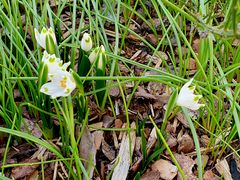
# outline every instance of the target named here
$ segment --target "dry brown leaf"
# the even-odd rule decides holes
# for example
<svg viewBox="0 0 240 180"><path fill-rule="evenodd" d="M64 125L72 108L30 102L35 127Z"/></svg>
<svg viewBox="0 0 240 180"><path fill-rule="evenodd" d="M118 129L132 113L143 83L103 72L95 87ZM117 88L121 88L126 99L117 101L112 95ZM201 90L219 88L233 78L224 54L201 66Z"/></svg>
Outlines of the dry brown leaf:
<svg viewBox="0 0 240 180"><path fill-rule="evenodd" d="M151 94L146 92L143 88L139 86L138 88L138 92L135 93L135 97L138 98L143 98L156 100L156 97L155 96Z"/></svg>
<svg viewBox="0 0 240 180"><path fill-rule="evenodd" d="M131 40L135 42L140 42L141 40L136 36L132 34L128 34L130 35L127 35L127 39Z"/></svg>
<svg viewBox="0 0 240 180"><path fill-rule="evenodd" d="M159 160L158 160L152 164L151 168L153 171L158 170L160 173L160 177L163 179L167 180L171 180L176 176L178 171L177 167L172 164L171 162L166 160L161 159Z"/></svg>
<svg viewBox="0 0 240 180"><path fill-rule="evenodd" d="M133 60L137 59L137 58L142 52L142 50L139 50L135 53L134 53L130 59Z"/></svg>
<svg viewBox="0 0 240 180"><path fill-rule="evenodd" d="M195 39L194 41L193 39L193 43L192 47L194 51L198 53L199 51L200 43L200 39Z"/></svg>
<svg viewBox="0 0 240 180"><path fill-rule="evenodd" d="M43 135L42 134L41 132L36 125L37 124L32 121L26 118L23 118L23 120L21 126L21 130L25 132L26 132L30 131L33 135L39 138Z"/></svg>
<svg viewBox="0 0 240 180"><path fill-rule="evenodd" d="M39 165L40 164L34 164L36 165L26 166L19 166L12 169L12 173L11 175L14 179L18 179L31 175L36 169ZM38 159L27 159L22 162L20 163L33 163L38 162Z"/></svg>
<svg viewBox="0 0 240 180"><path fill-rule="evenodd" d="M115 158L115 152L112 147L108 144L107 143L103 138L102 141L102 151L105 156L111 161L113 161Z"/></svg>
<svg viewBox="0 0 240 180"><path fill-rule="evenodd" d="M220 174L223 175L225 180L232 180L232 179L229 166L226 160L227 159L222 159L224 160L219 161L221 160L217 160L217 165L216 163L215 167Z"/></svg>
<svg viewBox="0 0 240 180"><path fill-rule="evenodd" d="M89 125L92 127L89 127L89 131L93 131L97 129L102 128L103 124L103 122L99 122Z"/></svg>
<svg viewBox="0 0 240 180"><path fill-rule="evenodd" d="M210 170L206 170L208 171L205 171L203 178L205 180L217 180L220 178Z"/></svg>
<svg viewBox="0 0 240 180"><path fill-rule="evenodd" d="M187 68L190 70L196 70L197 69L197 65L195 59L191 58L190 57L189 62Z"/></svg>
<svg viewBox="0 0 240 180"><path fill-rule="evenodd" d="M140 153L141 149L141 137L136 137L135 148L135 153L138 154L142 154Z"/></svg>
<svg viewBox="0 0 240 180"><path fill-rule="evenodd" d="M103 127L105 128L109 128L112 124L115 119L115 118L108 115L104 115L103 118Z"/></svg>
<svg viewBox="0 0 240 180"><path fill-rule="evenodd" d="M86 170L89 170L90 174L89 178L90 177L91 178L93 177L94 167L96 164L96 150L94 142L94 139L88 128L86 127L82 136L81 139L79 146L79 153L81 157L82 158L86 160L86 161L83 162L84 166ZM93 162L89 163L87 162L91 160Z"/></svg>
<svg viewBox="0 0 240 180"><path fill-rule="evenodd" d="M178 145L179 143L178 148L178 152L188 153L193 151L195 147L194 144L192 137L186 133L185 134L177 139Z"/></svg>
<svg viewBox="0 0 240 180"><path fill-rule="evenodd" d="M178 120L182 123L185 128L188 128L189 127L188 123L183 114L184 113L178 112L176 115L177 120Z"/></svg>
<svg viewBox="0 0 240 180"><path fill-rule="evenodd" d="M167 143L171 149L172 148L175 147L177 144L177 139L170 134L168 136Z"/></svg>
<svg viewBox="0 0 240 180"><path fill-rule="evenodd" d="M92 133L94 140L94 142L96 150L99 150L103 139L103 131L96 131Z"/></svg>
<svg viewBox="0 0 240 180"><path fill-rule="evenodd" d="M173 133L176 134L177 128L179 125L180 123L175 117L172 125Z"/></svg>
<svg viewBox="0 0 240 180"><path fill-rule="evenodd" d="M115 131L113 131L112 134L114 145L115 149L118 149L119 147L118 139Z"/></svg>
<svg viewBox="0 0 240 180"><path fill-rule="evenodd" d="M156 171L150 171L143 174L140 179L143 180L159 180L160 178L160 173L157 169Z"/></svg>
<svg viewBox="0 0 240 180"><path fill-rule="evenodd" d="M34 180L38 179L38 170L36 170L26 179L29 180Z"/></svg>
<svg viewBox="0 0 240 180"><path fill-rule="evenodd" d="M130 133L130 137L128 137L128 133L127 135L126 131L121 142L119 153L116 159L116 166L114 169L111 180L125 180L127 177L129 171L131 154L132 154L135 146L136 135L135 131L131 131ZM135 129L136 127L136 125L134 121L131 125L131 128ZM131 139L131 148L130 150L129 143L130 145L129 139Z"/></svg>
<svg viewBox="0 0 240 180"><path fill-rule="evenodd" d="M147 34L146 39L148 41L153 45L156 46L158 42L158 37L157 37L153 34Z"/></svg>
<svg viewBox="0 0 240 180"><path fill-rule="evenodd" d="M120 119L116 119L115 122L115 128L121 128L123 124L122 120Z"/></svg>
<svg viewBox="0 0 240 180"><path fill-rule="evenodd" d="M193 174L192 169L195 164L195 161L189 157L185 155L181 154L176 154L178 153L174 154L174 156L175 156L183 171L187 178L187 179L192 180L197 180L197 177ZM178 173L178 179L182 179L182 175L181 177L180 173Z"/></svg>
<svg viewBox="0 0 240 180"><path fill-rule="evenodd" d="M201 145L202 143L204 147L207 147L208 144L210 139L209 138L207 135L202 135L200 139Z"/></svg>
<svg viewBox="0 0 240 180"><path fill-rule="evenodd" d="M116 87L112 87L109 92L109 95L113 97L118 97L120 93L119 87L114 86Z"/></svg>

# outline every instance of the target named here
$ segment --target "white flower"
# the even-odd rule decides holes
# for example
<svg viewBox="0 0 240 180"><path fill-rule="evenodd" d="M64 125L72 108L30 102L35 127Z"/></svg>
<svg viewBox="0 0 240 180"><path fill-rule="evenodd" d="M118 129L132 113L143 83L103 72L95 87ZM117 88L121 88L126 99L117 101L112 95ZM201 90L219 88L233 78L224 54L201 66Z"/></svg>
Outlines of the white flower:
<svg viewBox="0 0 240 180"><path fill-rule="evenodd" d="M88 33L84 33L83 36L82 40L81 41L81 48L85 51L87 52L91 50L92 48L92 40L89 34Z"/></svg>
<svg viewBox="0 0 240 180"><path fill-rule="evenodd" d="M104 57L105 53L105 49L103 45L100 46L99 54L99 58L97 64L97 68L99 69L103 69L103 64L105 60Z"/></svg>
<svg viewBox="0 0 240 180"><path fill-rule="evenodd" d="M44 93L45 94L50 95L52 99L62 96L63 97L70 95L72 91L76 88L76 84L72 77L71 73L70 73L66 71L59 71L57 76L55 76L50 80L52 81L45 84L41 87L40 92Z"/></svg>
<svg viewBox="0 0 240 180"><path fill-rule="evenodd" d="M105 53L105 49L103 45L101 45L101 46L96 48L91 52L89 56L89 60L91 63L91 64L96 60L100 53Z"/></svg>
<svg viewBox="0 0 240 180"><path fill-rule="evenodd" d="M185 84L184 85L181 89L176 102L178 106L182 106L192 110L197 110L201 107L205 106L205 104L198 104L199 99L202 98L202 95L196 95L194 94L195 86L189 87L191 84L193 80L193 77L190 81Z"/></svg>
<svg viewBox="0 0 240 180"><path fill-rule="evenodd" d="M91 52L89 56L89 60L91 64L94 63L94 62L96 59L98 55L99 50L99 46L98 48L96 48Z"/></svg>
<svg viewBox="0 0 240 180"><path fill-rule="evenodd" d="M53 77L54 75L58 75L58 72L61 71L66 71L67 68L70 64L70 62L66 63L63 64L63 61L56 57L55 54L50 55L50 54L46 53L48 52L46 51L45 50L42 58L42 60L48 67L48 75L49 77Z"/></svg>
<svg viewBox="0 0 240 180"><path fill-rule="evenodd" d="M105 48L102 44L100 47L102 53L105 53Z"/></svg>
<svg viewBox="0 0 240 180"><path fill-rule="evenodd" d="M55 44L56 44L56 38L55 34L52 29L52 28L47 29L44 27L41 31L41 32L40 34L36 28L34 29L35 33L35 37L37 42L42 48L46 49L46 38L47 36L51 36Z"/></svg>

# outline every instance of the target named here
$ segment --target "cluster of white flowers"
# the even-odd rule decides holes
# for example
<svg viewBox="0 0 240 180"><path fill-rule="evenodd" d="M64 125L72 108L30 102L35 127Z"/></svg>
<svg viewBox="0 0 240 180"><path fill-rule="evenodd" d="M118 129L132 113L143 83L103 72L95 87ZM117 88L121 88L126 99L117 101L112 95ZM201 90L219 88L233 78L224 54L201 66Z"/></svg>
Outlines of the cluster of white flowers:
<svg viewBox="0 0 240 180"><path fill-rule="evenodd" d="M70 73L66 70L67 68L70 64L70 62L66 63L63 64L63 61L56 57L55 54L49 55L45 50L42 58L42 62L48 67L48 80L50 80L51 81L41 86L40 92L44 93L51 96L51 98L56 98L62 96L68 96L74 90L76 86L75 82L72 77L71 73Z"/></svg>
<svg viewBox="0 0 240 180"><path fill-rule="evenodd" d="M85 52L89 52L92 48L92 40L89 34L88 33L84 33L83 37L81 41L81 49L85 51ZM89 58L90 63L93 64L94 62L97 58L98 56L99 58L100 53L105 53L105 49L103 45L99 46L101 47L96 47L90 54L88 58Z"/></svg>
<svg viewBox="0 0 240 180"><path fill-rule="evenodd" d="M49 82L48 82L41 87L40 92L44 93L51 96L51 98L56 98L62 96L66 96L70 95L72 91L76 88L76 84L72 77L71 73L68 72L67 69L70 64L70 62L66 63L62 63L64 62L58 58L57 58L55 54L49 54L46 50L49 45L47 41L48 38L52 39L52 42L55 44L50 44L50 46L54 46L57 44L56 37L54 32L51 27L50 29L42 28L41 33L36 29L34 29L35 33L35 37L37 42L41 47L45 49L42 59L42 61L48 68L48 78ZM89 34L88 33L84 33L81 42L81 49L86 52L88 52L91 50L93 45L92 40ZM97 58L99 54L100 53L104 53L105 51L104 45L96 48L90 53L89 57L89 61L90 61L92 65L93 63Z"/></svg>
<svg viewBox="0 0 240 180"><path fill-rule="evenodd" d="M64 97L70 95L72 91L76 88L76 84L70 72L67 71L68 66L70 65L70 62L66 63L62 63L64 62L58 58L57 58L55 54L50 54L45 50L42 58L42 62L48 67L48 80L50 81L45 84L43 84L40 90L40 92L44 93L51 96L51 98ZM42 48L46 49L47 43L46 39L49 35L51 37L54 43L52 46L55 46L57 42L56 39L55 33L53 32L52 28L47 29L43 28L40 34L37 29L34 29L35 33L35 37L37 42ZM92 42L91 38L89 34L85 33L83 36L81 43L81 48L86 52L92 49Z"/></svg>
<svg viewBox="0 0 240 180"><path fill-rule="evenodd" d="M76 84L72 77L71 73L68 72L67 69L71 62L65 63L59 58L57 58L55 54L48 54L46 50L45 50L42 58L42 62L48 67L48 78L49 82L45 84L41 87L40 91L46 94L51 96L51 98L54 98L62 96L66 96L70 95L72 91L76 88ZM203 104L199 104L198 102L202 95L194 95L195 86L190 87L191 83L192 83L193 79L192 79L184 85L181 89L179 94L177 98L177 105L185 107L192 110L197 110L201 107L206 106ZM49 29L43 28L40 34L38 30L34 29L37 42L42 48L46 49L46 40L48 36L52 38L53 41L56 45L56 37L52 29L50 27ZM93 45L91 37L88 33L84 33L83 37L81 41L81 49L86 52L89 52L92 48ZM104 53L106 48L102 45L96 48L90 53L89 57L89 61L90 61L92 65L99 55L99 53ZM99 61L100 64L97 64L98 68L101 68L101 61Z"/></svg>

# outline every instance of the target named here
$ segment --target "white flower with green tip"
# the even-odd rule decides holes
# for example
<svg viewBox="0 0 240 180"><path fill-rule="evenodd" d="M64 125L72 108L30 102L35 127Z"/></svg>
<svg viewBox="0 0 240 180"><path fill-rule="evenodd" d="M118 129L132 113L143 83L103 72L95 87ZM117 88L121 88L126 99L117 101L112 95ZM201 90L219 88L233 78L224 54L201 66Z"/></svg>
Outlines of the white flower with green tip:
<svg viewBox="0 0 240 180"><path fill-rule="evenodd" d="M59 71L57 74L57 76L53 76L53 78L51 78L51 82L49 82L45 84L41 87L40 92L44 93L45 94L50 95L52 99L59 97L65 97L70 95L72 91L76 88L76 84L72 77L71 73L70 73L66 71Z"/></svg>
<svg viewBox="0 0 240 180"><path fill-rule="evenodd" d="M82 49L87 52L91 50L92 48L92 40L89 34L88 33L84 33L83 36L82 40L81 41L81 49Z"/></svg>
<svg viewBox="0 0 240 180"><path fill-rule="evenodd" d="M91 63L92 65L94 62L97 58L100 52L101 53L105 53L105 49L103 45L101 45L101 46L96 48L91 52L89 56L89 60Z"/></svg>
<svg viewBox="0 0 240 180"><path fill-rule="evenodd" d="M50 36L53 40L53 41L56 45L56 38L55 33L54 33L52 28L47 29L44 27L41 31L41 33L39 33L39 32L36 28L34 29L35 33L35 37L37 42L42 48L46 49L46 40L47 36Z"/></svg>
<svg viewBox="0 0 240 180"><path fill-rule="evenodd" d="M48 75L50 78L56 75L58 75L57 73L60 71L66 71L67 68L70 64L70 62L66 63L63 64L63 61L58 58L57 58L55 54L48 54L47 51L44 51L43 58L42 56L42 60L48 67Z"/></svg>
<svg viewBox="0 0 240 180"><path fill-rule="evenodd" d="M195 86L189 87L191 84L193 80L193 77L189 82L185 83L183 87L181 89L179 94L177 98L177 102L176 102L178 106L182 106L192 110L197 110L201 107L203 107L206 105L204 104L199 104L198 102L201 97L202 99L202 95L196 95L194 94Z"/></svg>
<svg viewBox="0 0 240 180"><path fill-rule="evenodd" d="M98 55L99 49L99 47L96 48L90 53L89 58L90 63L93 64L96 59Z"/></svg>
<svg viewBox="0 0 240 180"><path fill-rule="evenodd" d="M106 59L103 59L103 56L105 56L105 49L103 45L100 46L99 55L101 55L98 61L97 68L102 69L103 69L103 61Z"/></svg>

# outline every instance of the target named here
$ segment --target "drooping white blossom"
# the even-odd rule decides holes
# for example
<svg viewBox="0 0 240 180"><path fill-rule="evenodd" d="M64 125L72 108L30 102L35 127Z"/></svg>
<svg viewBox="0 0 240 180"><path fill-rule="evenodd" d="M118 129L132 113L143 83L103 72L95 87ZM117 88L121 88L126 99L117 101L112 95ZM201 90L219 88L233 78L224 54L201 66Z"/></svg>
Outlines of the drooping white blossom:
<svg viewBox="0 0 240 180"><path fill-rule="evenodd" d="M50 79L51 81L41 86L40 92L44 93L45 94L50 95L52 99L56 98L62 96L60 97L65 97L70 95L72 91L76 88L76 84L71 74L72 73L70 73L66 71L59 71L58 73L57 71L57 76L54 76Z"/></svg>
<svg viewBox="0 0 240 180"><path fill-rule="evenodd" d="M96 48L91 52L89 56L89 61L92 63L90 64L94 63L95 59L96 60L100 53L105 53L105 49L103 45L101 45L101 46Z"/></svg>
<svg viewBox="0 0 240 180"><path fill-rule="evenodd" d="M96 59L98 55L99 50L99 46L98 48L96 48L90 53L89 58L90 63L93 64Z"/></svg>
<svg viewBox="0 0 240 180"><path fill-rule="evenodd" d="M182 106L192 110L197 110L201 107L205 106L205 104L199 104L198 102L201 97L202 99L202 95L196 95L194 94L195 86L190 86L193 80L193 77L189 82L185 83L183 87L181 88L180 93L179 93L177 98L177 102L176 102L178 106Z"/></svg>
<svg viewBox="0 0 240 180"><path fill-rule="evenodd" d="M105 66L103 66L103 62L104 63L106 63L105 60L106 60L105 55L105 49L103 45L100 46L99 54L99 58L97 63L97 67L98 69L102 69L103 71L103 67L105 68Z"/></svg>
<svg viewBox="0 0 240 180"><path fill-rule="evenodd" d="M91 50L92 48L92 40L89 34L88 33L84 33L81 41L81 49L82 49L87 52Z"/></svg>
<svg viewBox="0 0 240 180"><path fill-rule="evenodd" d="M52 28L46 29L44 26L43 29L42 29L40 34L39 32L36 28L34 29L35 33L35 37L37 42L42 48L46 49L46 40L47 36L50 36L52 38L54 43L56 44L56 38L55 33L54 33Z"/></svg>

